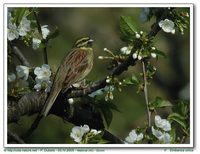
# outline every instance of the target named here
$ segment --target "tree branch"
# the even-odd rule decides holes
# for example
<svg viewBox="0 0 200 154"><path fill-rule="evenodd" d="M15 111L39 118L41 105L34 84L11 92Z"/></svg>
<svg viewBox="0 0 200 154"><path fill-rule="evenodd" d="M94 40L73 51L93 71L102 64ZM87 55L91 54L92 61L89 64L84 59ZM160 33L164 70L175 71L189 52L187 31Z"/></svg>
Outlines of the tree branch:
<svg viewBox="0 0 200 154"><path fill-rule="evenodd" d="M146 69L146 65L145 61L142 61L143 76L144 84L144 94L146 106L147 114L148 126L151 127L151 113L149 109L149 105L148 94L147 81L148 83L147 78Z"/></svg>
<svg viewBox="0 0 200 154"><path fill-rule="evenodd" d="M30 67L30 63L28 61L21 52L17 46L12 46L12 51L20 61L22 64L22 65Z"/></svg>
<svg viewBox="0 0 200 154"><path fill-rule="evenodd" d="M43 39L42 38L42 42L46 45L45 46L43 50L43 54L44 62L46 64L48 64L48 60L47 49L47 40ZM35 17L37 24L38 31L41 35L42 36L43 36L42 31L42 30L39 19L37 15L37 12L35 11L33 11L33 13Z"/></svg>

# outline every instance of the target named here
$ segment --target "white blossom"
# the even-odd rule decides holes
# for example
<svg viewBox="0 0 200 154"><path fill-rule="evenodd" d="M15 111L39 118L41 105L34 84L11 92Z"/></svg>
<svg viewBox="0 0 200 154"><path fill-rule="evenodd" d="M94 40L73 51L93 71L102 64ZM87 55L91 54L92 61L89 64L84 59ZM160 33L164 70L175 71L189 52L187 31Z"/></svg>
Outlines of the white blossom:
<svg viewBox="0 0 200 154"><path fill-rule="evenodd" d="M53 83L49 80L44 81L46 80L42 81L44 80L40 80L36 78L35 81L36 79L36 85L34 85L34 89L36 89L36 91L40 91L41 89L45 89L45 92L48 92L46 93L50 92L52 84Z"/></svg>
<svg viewBox="0 0 200 154"><path fill-rule="evenodd" d="M129 47L122 47L120 50L122 54L123 54L127 55L131 53L131 48Z"/></svg>
<svg viewBox="0 0 200 154"><path fill-rule="evenodd" d="M15 81L16 77L17 76L13 73L9 74L8 75L8 82L12 82Z"/></svg>
<svg viewBox="0 0 200 154"><path fill-rule="evenodd" d="M48 81L49 80L51 75L51 71L49 65L45 64L44 63L41 67L37 67L34 69L34 73L36 76L36 78L42 81L45 81L43 80Z"/></svg>
<svg viewBox="0 0 200 154"><path fill-rule="evenodd" d="M143 31L140 31L141 36L143 33Z"/></svg>
<svg viewBox="0 0 200 154"><path fill-rule="evenodd" d="M35 88L37 92L41 90L42 88L42 87L41 83L36 83L38 84L34 85L34 90Z"/></svg>
<svg viewBox="0 0 200 154"><path fill-rule="evenodd" d="M153 50L157 50L156 49L154 46L150 48Z"/></svg>
<svg viewBox="0 0 200 154"><path fill-rule="evenodd" d="M175 32L175 26L174 22L168 19L164 19L166 20L162 20L159 22L159 26L163 29L162 30L167 33L171 33L174 34Z"/></svg>
<svg viewBox="0 0 200 154"><path fill-rule="evenodd" d="M156 53L151 53L151 56L152 58L156 58L157 57Z"/></svg>
<svg viewBox="0 0 200 154"><path fill-rule="evenodd" d="M31 24L30 20L29 20L24 16L20 22L18 27L17 28L16 23L13 22L13 18L10 12L8 12L8 25L7 34L8 40L12 41L12 40L20 38L18 37L20 36L24 36L28 33L27 32L31 30L30 24Z"/></svg>
<svg viewBox="0 0 200 154"><path fill-rule="evenodd" d="M46 92L48 92L46 93L50 92L52 86L52 82L49 80L47 81L45 81L45 86L46 84L45 88L46 86L45 91Z"/></svg>
<svg viewBox="0 0 200 154"><path fill-rule="evenodd" d="M157 139L165 144L169 144L171 142L171 138L169 134L169 133L164 132L164 133L158 130L154 129L153 125L152 127L152 133Z"/></svg>
<svg viewBox="0 0 200 154"><path fill-rule="evenodd" d="M31 24L30 20L29 20L24 16L21 21L18 27L18 31L20 36L25 36L27 33L28 32L31 30L30 24Z"/></svg>
<svg viewBox="0 0 200 154"><path fill-rule="evenodd" d="M28 79L29 71L29 67L20 65L19 65L16 67L17 75L19 78L24 78L22 79L26 80Z"/></svg>
<svg viewBox="0 0 200 154"><path fill-rule="evenodd" d="M48 27L48 25L44 25L42 26L41 27L42 35L43 39L47 39L45 38L49 35L50 31L47 27Z"/></svg>
<svg viewBox="0 0 200 154"><path fill-rule="evenodd" d="M36 82L36 86L35 84L34 89L36 89L36 91L40 91L41 89L45 89L45 92L50 92L52 84L52 82L50 80L51 73L49 65L45 64L44 63L41 67L37 67L34 69L34 73L36 76L35 80Z"/></svg>
<svg viewBox="0 0 200 154"><path fill-rule="evenodd" d="M12 40L20 38L19 37L19 35L16 24L15 23L11 23L11 21L9 21L8 26L7 32L7 36L8 40L12 41Z"/></svg>
<svg viewBox="0 0 200 154"><path fill-rule="evenodd" d="M96 129L91 129L90 132L91 132L95 135L97 135L101 133L101 131L97 131Z"/></svg>
<svg viewBox="0 0 200 154"><path fill-rule="evenodd" d="M153 125L152 128L152 133L154 136L160 140L161 140L163 136L162 137L163 133L161 131L154 129Z"/></svg>
<svg viewBox="0 0 200 154"><path fill-rule="evenodd" d="M76 126L72 128L72 132L70 133L70 137L74 139L75 142L80 143L82 140L82 138L85 132L82 127Z"/></svg>
<svg viewBox="0 0 200 154"><path fill-rule="evenodd" d="M84 132L85 133L89 132L90 129L88 125L84 125L82 126L81 126Z"/></svg>
<svg viewBox="0 0 200 154"><path fill-rule="evenodd" d="M137 141L139 141L143 139L143 134L142 133L138 134L137 135L136 130L132 130L129 134L130 135L126 137L125 140L125 141L129 143L133 143Z"/></svg>
<svg viewBox="0 0 200 154"><path fill-rule="evenodd" d="M159 128L163 129L165 131L170 131L171 129L171 124L169 123L170 122L165 119L160 119L162 118L158 115L156 115L155 118L155 125Z"/></svg>
<svg viewBox="0 0 200 154"><path fill-rule="evenodd" d="M32 46L34 50L38 49L40 45L41 41L41 40L36 38L32 38Z"/></svg>
<svg viewBox="0 0 200 154"><path fill-rule="evenodd" d="M72 132L70 133L70 137L74 139L75 142L80 143L84 134L89 132L90 130L89 126L88 125L85 125L81 126L76 126L72 128Z"/></svg>
<svg viewBox="0 0 200 154"><path fill-rule="evenodd" d="M70 137L74 139L75 142L80 143L82 140L84 136L86 139L87 135L85 137L84 134L92 133L93 134L90 134L94 136L99 134L102 132L100 131L95 130L97 129L92 129L90 130L89 126L85 124L86 125L81 126L77 126L73 127L71 133L70 132Z"/></svg>
<svg viewBox="0 0 200 154"><path fill-rule="evenodd" d="M73 98L69 98L68 101L69 104L73 104L74 103L74 99Z"/></svg>
<svg viewBox="0 0 200 154"><path fill-rule="evenodd" d="M162 138L161 141L165 144L170 144L171 140L170 134L168 133L164 133Z"/></svg>

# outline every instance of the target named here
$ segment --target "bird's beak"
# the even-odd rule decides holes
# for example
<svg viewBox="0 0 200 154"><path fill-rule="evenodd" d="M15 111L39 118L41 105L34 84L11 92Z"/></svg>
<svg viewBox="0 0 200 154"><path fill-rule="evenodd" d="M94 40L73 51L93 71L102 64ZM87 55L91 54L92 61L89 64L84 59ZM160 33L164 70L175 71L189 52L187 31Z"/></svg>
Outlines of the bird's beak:
<svg viewBox="0 0 200 154"><path fill-rule="evenodd" d="M90 47L92 47L92 43L95 41L91 39L89 40L88 41L87 46Z"/></svg>
<svg viewBox="0 0 200 154"><path fill-rule="evenodd" d="M91 39L87 42L90 43L95 42L93 41L95 40Z"/></svg>

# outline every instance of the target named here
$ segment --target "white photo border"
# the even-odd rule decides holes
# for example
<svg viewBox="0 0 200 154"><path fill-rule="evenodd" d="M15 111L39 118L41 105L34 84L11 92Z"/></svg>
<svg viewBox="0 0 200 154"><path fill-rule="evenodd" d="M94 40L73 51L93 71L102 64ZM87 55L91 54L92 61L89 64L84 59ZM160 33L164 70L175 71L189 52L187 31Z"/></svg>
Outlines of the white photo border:
<svg viewBox="0 0 200 154"><path fill-rule="evenodd" d="M118 4L114 3L108 3L104 4L100 3L79 3L81 4L73 3L56 3L58 4L52 3L26 3L5 3L3 8L4 22L4 31L3 35L4 37L3 41L4 47L4 56L3 54L4 62L4 96L3 100L4 100L3 106L4 110L4 122L3 120L4 128L3 132L4 138L4 148L15 147L27 148L36 147L42 147L46 148L51 147L51 148L70 147L78 148L79 147L92 147L97 148L95 147L114 148L126 148L130 147L145 148L180 148L178 147L185 148L190 148L194 147L194 109L193 111L194 105L194 86L193 82L194 78L194 63L193 59L194 53L194 39L193 41L194 35L193 29L194 24L193 22L194 14L193 16L194 10L193 12L194 5L190 3L174 3L170 4L149 3L140 4L128 3L122 3ZM190 143L188 144L7 144L7 8L10 7L63 7L67 7L71 8L84 7L89 7L93 8L95 7L99 8L104 7L104 8L109 7L130 7L128 8L135 7L189 7L190 9Z"/></svg>

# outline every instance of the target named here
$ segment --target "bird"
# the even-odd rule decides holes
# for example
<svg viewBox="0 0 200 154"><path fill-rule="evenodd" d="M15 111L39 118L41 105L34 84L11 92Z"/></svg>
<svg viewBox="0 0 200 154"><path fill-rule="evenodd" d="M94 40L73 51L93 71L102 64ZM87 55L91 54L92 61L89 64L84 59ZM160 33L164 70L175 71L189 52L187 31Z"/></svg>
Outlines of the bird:
<svg viewBox="0 0 200 154"><path fill-rule="evenodd" d="M57 70L51 90L49 96L45 102L45 104L42 110L41 111L41 115L43 116L47 116L53 105L59 93L64 89L69 89L71 85L72 85L81 81L89 74L92 69L93 65L93 59L94 57L92 45L93 41L94 40L89 37L84 37L82 38L77 40L74 44L70 52L64 57L59 66Z"/></svg>

